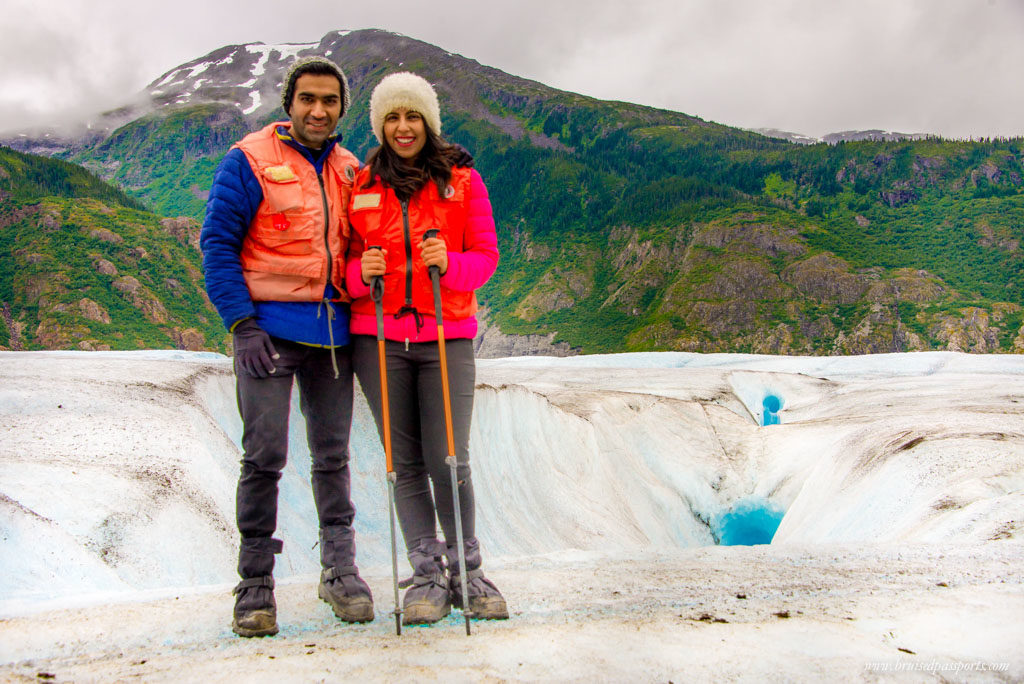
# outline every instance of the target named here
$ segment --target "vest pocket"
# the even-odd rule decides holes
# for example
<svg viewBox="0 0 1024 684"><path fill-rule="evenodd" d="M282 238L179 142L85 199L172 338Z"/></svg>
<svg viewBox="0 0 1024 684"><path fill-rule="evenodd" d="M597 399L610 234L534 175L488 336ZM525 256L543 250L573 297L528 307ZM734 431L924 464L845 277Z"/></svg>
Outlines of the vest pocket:
<svg viewBox="0 0 1024 684"><path fill-rule="evenodd" d="M322 222L318 227L312 220L300 213L272 212L266 210L270 208L264 206L255 218L250 234L256 239L269 244L277 244L297 240L304 240L308 241L314 239L322 229Z"/></svg>
<svg viewBox="0 0 1024 684"><path fill-rule="evenodd" d="M290 180L282 181L275 181L264 175L264 199L272 213L281 213L300 210L304 205L303 200L302 185L294 175Z"/></svg>
<svg viewBox="0 0 1024 684"><path fill-rule="evenodd" d="M269 235L265 231L253 236L253 245L258 248L279 255L305 255L313 253L312 240L308 238Z"/></svg>

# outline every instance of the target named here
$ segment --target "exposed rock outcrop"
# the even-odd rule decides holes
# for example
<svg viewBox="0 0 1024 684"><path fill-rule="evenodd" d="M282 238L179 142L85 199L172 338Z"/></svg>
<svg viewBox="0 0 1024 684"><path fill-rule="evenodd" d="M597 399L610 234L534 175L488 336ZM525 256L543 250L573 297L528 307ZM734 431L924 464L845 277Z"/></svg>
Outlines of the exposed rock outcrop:
<svg viewBox="0 0 1024 684"><path fill-rule="evenodd" d="M754 221L737 225L709 224L695 229L691 243L695 247L729 248L732 252L755 253L762 253L773 257L782 255L789 256L798 256L806 253L807 248L797 237L797 229L789 227L783 227L761 222Z"/></svg>
<svg viewBox="0 0 1024 684"><path fill-rule="evenodd" d="M582 267L573 265L557 267L543 276L535 289L521 301L515 311L516 316L527 321L534 321L546 312L569 308L588 296L593 289L594 269L592 263L585 263Z"/></svg>
<svg viewBox="0 0 1024 684"><path fill-rule="evenodd" d="M992 326L988 312L976 307L968 307L960 310L960 316L940 315L928 330L931 335L942 342L949 351L985 353L998 350L999 328Z"/></svg>
<svg viewBox="0 0 1024 684"><path fill-rule="evenodd" d="M68 325L52 317L46 316L41 321L35 331L35 343L47 349L53 350L73 348L78 348L79 342L88 336L90 332L85 325Z"/></svg>
<svg viewBox="0 0 1024 684"><path fill-rule="evenodd" d="M891 190L884 190L879 192L880 198L892 208L899 207L917 201L919 195L914 190L908 189L895 189Z"/></svg>
<svg viewBox="0 0 1024 684"><path fill-rule="evenodd" d="M174 328L170 334L176 348L188 351L200 351L205 349L205 338L201 332L194 328L188 328L184 329Z"/></svg>
<svg viewBox="0 0 1024 684"><path fill-rule="evenodd" d="M0 216L0 230L7 228L26 219L30 220L43 229L49 231L57 230L60 226L61 216L59 210L54 207L43 204L35 204L16 208Z"/></svg>
<svg viewBox="0 0 1024 684"><path fill-rule="evenodd" d="M0 320L2 320L7 330L8 336L8 349L12 351L20 351L22 348L22 332L24 328L24 324L13 319L12 313L8 302L3 302L0 306Z"/></svg>
<svg viewBox="0 0 1024 684"><path fill-rule="evenodd" d="M928 348L926 343L915 333L910 330L900 319L897 311L890 307L874 304L869 314L861 320L849 334L840 332L836 338L832 353L837 355L921 351Z"/></svg>
<svg viewBox="0 0 1024 684"><path fill-rule="evenodd" d="M79 302L79 307L82 314L86 319L102 323L110 323L111 319L107 310L91 299L83 298Z"/></svg>
<svg viewBox="0 0 1024 684"><path fill-rule="evenodd" d="M617 287L611 289L609 297L602 303L602 307L612 306L634 316L641 314L641 301L653 289L663 287L671 278L673 273L678 270L686 251L686 232L681 228L677 233L674 243L656 243L651 240L641 240L635 228L623 226L612 231L610 238L614 245L625 240L612 261L615 272L615 282L622 283Z"/></svg>
<svg viewBox="0 0 1024 684"><path fill-rule="evenodd" d="M486 308L481 308L478 312L479 330L474 342L474 350L477 358L497 358L517 356L569 356L578 354L579 350L574 349L564 342L554 342L555 333L543 335L511 335L502 333L489 319Z"/></svg>
<svg viewBox="0 0 1024 684"><path fill-rule="evenodd" d="M132 305L139 309L147 319L154 323L161 324L166 324L168 319L167 312L163 304L144 286L135 278L131 276L124 276L114 281L114 287L125 295Z"/></svg>
<svg viewBox="0 0 1024 684"><path fill-rule="evenodd" d="M189 245L198 251L200 249L199 244L199 239L201 227L196 220L188 217L178 217L174 218L167 218L161 219L160 223L166 231L181 243Z"/></svg>
<svg viewBox="0 0 1024 684"><path fill-rule="evenodd" d="M765 261L752 259L732 259L725 262L709 282L699 285L694 292L694 297L700 299L729 299L740 298L763 299L783 299L791 293L791 288L783 284L779 278Z"/></svg>
<svg viewBox="0 0 1024 684"><path fill-rule="evenodd" d="M93 265L98 273L109 276L118 276L118 271L114 264L107 260L94 254L93 259Z"/></svg>
<svg viewBox="0 0 1024 684"><path fill-rule="evenodd" d="M865 294L866 299L873 302L887 302L900 301L921 304L936 300L951 293L940 279L923 270L905 269L898 269L890 279L872 283Z"/></svg>
<svg viewBox="0 0 1024 684"><path fill-rule="evenodd" d="M998 235L987 221L980 221L975 226L981 235L977 243L986 248L996 248L1008 252L1015 252L1019 249L1020 241L1018 238L1008 236Z"/></svg>
<svg viewBox="0 0 1024 684"><path fill-rule="evenodd" d="M791 284L803 294L824 303L852 304L861 297L869 285L869 277L864 274L852 272L847 262L831 254L822 253L796 263L785 269L782 274L783 280Z"/></svg>
<svg viewBox="0 0 1024 684"><path fill-rule="evenodd" d="M114 244L119 244L124 242L124 238L116 233L104 228L92 228L85 231L90 237Z"/></svg>

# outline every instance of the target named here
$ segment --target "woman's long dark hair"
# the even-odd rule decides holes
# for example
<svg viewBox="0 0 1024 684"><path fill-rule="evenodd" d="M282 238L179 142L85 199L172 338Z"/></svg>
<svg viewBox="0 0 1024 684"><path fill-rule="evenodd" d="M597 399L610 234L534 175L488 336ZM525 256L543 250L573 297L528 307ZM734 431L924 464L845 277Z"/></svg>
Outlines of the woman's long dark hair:
<svg viewBox="0 0 1024 684"><path fill-rule="evenodd" d="M366 161L370 169L370 179L362 189L373 187L378 175L386 186L393 188L397 197L404 201L409 199L429 181L434 182L438 189L439 196L443 196L451 177L451 170L455 162L461 155L459 150L445 141L424 122L426 140L423 148L410 165L385 143L371 152Z"/></svg>

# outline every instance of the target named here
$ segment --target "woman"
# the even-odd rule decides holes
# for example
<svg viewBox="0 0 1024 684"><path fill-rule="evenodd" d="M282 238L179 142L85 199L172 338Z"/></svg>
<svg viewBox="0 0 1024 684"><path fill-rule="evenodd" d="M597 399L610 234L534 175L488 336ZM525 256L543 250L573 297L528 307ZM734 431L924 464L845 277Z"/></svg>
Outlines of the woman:
<svg viewBox="0 0 1024 684"><path fill-rule="evenodd" d="M421 77L405 72L386 76L373 91L370 103L371 127L381 146L373 151L355 180L349 208L352 233L347 264L347 282L352 302L353 365L380 430L382 424L375 307L370 295L372 279L382 275L387 378L397 514L414 574L403 600L403 624L433 623L448 615L452 604L462 605L453 501L449 469L433 291L428 267L439 267L447 360L468 588L468 608L477 618L507 619L507 605L497 588L482 575L480 551L474 528L474 502L468 448L475 379L472 340L477 331L475 290L485 283L496 268L498 257L495 229L486 187L476 170L454 165L463 153L441 139L440 108L435 90ZM435 512L445 539L438 541ZM431 229L439 230L439 237L425 237Z"/></svg>

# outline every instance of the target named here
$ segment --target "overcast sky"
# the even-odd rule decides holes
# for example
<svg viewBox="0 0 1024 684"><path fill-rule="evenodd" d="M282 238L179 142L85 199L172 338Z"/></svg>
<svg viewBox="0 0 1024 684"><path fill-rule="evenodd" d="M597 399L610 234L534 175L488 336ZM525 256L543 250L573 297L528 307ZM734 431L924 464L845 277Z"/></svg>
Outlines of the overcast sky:
<svg viewBox="0 0 1024 684"><path fill-rule="evenodd" d="M725 124L744 127L773 127L814 136L843 130L878 128L903 132L931 132L951 137L1024 136L1024 0L457 0L360 2L323 0L284 3L268 0L5 0L0 19L0 130L9 130L63 116L74 117L119 105L165 71L228 44L314 42L333 29L380 28L406 34L513 74L586 95L669 108Z"/></svg>

